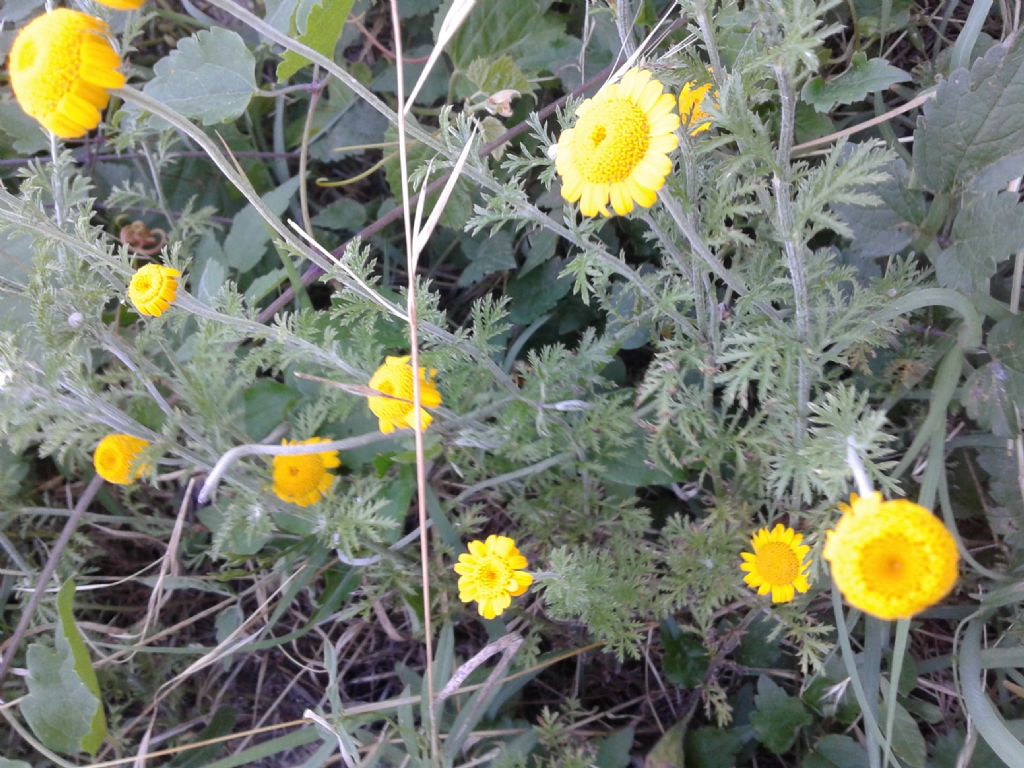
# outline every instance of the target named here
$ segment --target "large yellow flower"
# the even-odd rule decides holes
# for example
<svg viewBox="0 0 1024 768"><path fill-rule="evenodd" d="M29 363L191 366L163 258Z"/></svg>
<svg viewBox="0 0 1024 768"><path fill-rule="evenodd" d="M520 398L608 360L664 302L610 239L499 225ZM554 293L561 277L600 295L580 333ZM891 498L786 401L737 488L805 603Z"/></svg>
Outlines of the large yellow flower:
<svg viewBox="0 0 1024 768"><path fill-rule="evenodd" d="M125 434L109 434L100 441L94 450L93 459L94 467L98 475L109 483L120 485L129 485L151 469L137 461L139 456L150 445L148 441Z"/></svg>
<svg viewBox="0 0 1024 768"><path fill-rule="evenodd" d="M454 569L459 576L458 584L460 600L466 603L477 601L479 614L488 620L502 614L511 603L511 598L524 594L533 581L532 575L522 570L528 566L527 560L519 551L511 538L492 534L484 541L475 540L468 543L469 552L460 555Z"/></svg>
<svg viewBox="0 0 1024 768"><path fill-rule="evenodd" d="M337 450L299 455L276 455L273 460L273 490L276 496L283 501L302 507L307 507L317 502L328 494L333 484L335 476L326 471L341 466ZM331 442L323 438L312 438L304 441L292 441L282 440L281 445L289 446L304 445L312 445Z"/></svg>
<svg viewBox="0 0 1024 768"><path fill-rule="evenodd" d="M771 594L773 604L793 601L796 592L806 593L809 588L807 573L810 564L804 561L811 548L802 544L803 537L790 528L777 523L772 531L762 527L751 539L752 553L742 551L741 556L744 561L740 566L741 570L747 572L743 582L757 590L759 595Z"/></svg>
<svg viewBox="0 0 1024 768"><path fill-rule="evenodd" d="M906 500L883 501L879 492L861 498L852 494L850 506L842 505L844 513L833 531L828 531L823 556L831 564L833 580L849 604L883 620L906 619L934 605L949 593L957 579L959 558L954 538L939 519L926 509Z"/></svg>
<svg viewBox="0 0 1024 768"><path fill-rule="evenodd" d="M122 62L108 40L109 29L103 21L78 11L59 8L34 19L17 34L10 53L10 78L15 97L25 112L58 137L69 139L82 137L100 123L102 109L109 103L109 89L124 87L125 79L119 68Z"/></svg>
<svg viewBox="0 0 1024 768"><path fill-rule="evenodd" d="M644 70L630 69L619 82L605 85L593 98L585 100L577 109L575 125L561 134L557 145L556 168L562 180L562 198L571 203L579 202L583 216L611 215L607 207L610 201L616 215L626 215L632 211L635 203L646 208L651 207L672 168L668 154L679 145L675 131L679 126L679 118L674 111L676 101L672 95L664 93L662 84Z"/></svg>
<svg viewBox="0 0 1024 768"><path fill-rule="evenodd" d="M369 383L370 388L388 397L368 396L368 407L379 420L379 428L382 433L389 434L398 429L415 429L416 423L415 410L413 406L413 378L410 356L387 357L384 364L377 369ZM422 406L435 407L441 405L442 399L433 379L437 372L432 369L428 380L424 367L419 370L420 384L420 395ZM432 423L432 416L421 408L421 422L424 430Z"/></svg>
<svg viewBox="0 0 1024 768"><path fill-rule="evenodd" d="M685 84L679 96L679 112L683 125L688 128L690 135L694 136L711 128L710 116L704 108L711 92L710 98L712 102L717 102L718 94L716 90L712 93L713 83L698 85L692 81Z"/></svg>
<svg viewBox="0 0 1024 768"><path fill-rule="evenodd" d="M139 313L144 316L158 317L166 311L176 298L180 274L177 270L157 264L147 264L136 271L129 284L128 295L132 304Z"/></svg>

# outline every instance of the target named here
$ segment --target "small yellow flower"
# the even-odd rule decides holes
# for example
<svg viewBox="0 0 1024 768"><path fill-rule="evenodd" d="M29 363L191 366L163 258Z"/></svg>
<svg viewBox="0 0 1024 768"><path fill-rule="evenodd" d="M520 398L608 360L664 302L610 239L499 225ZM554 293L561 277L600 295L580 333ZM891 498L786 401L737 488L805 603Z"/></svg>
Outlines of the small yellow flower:
<svg viewBox="0 0 1024 768"><path fill-rule="evenodd" d="M576 109L576 124L561 134L557 145L556 168L562 180L561 196L569 203L579 202L583 217L612 216L607 207L610 202L616 215L626 215L634 209L634 203L648 209L653 205L673 165L667 154L679 146L675 131L680 125L673 96L663 92L663 85L644 70L632 69L625 73L620 82L607 84L592 98L586 100Z"/></svg>
<svg viewBox="0 0 1024 768"><path fill-rule="evenodd" d="M326 471L340 466L339 453L335 450L318 453L275 456L273 460L273 491L277 497L283 501L303 507L308 507L327 495L333 484L335 476ZM311 445L331 442L323 438L313 438L305 441L292 441L282 440L281 445L291 446L300 445Z"/></svg>
<svg viewBox="0 0 1024 768"><path fill-rule="evenodd" d="M413 397L413 377L410 356L387 357L384 364L377 369L369 383L368 387L390 397L368 396L368 405L373 414L379 418L379 430L387 435L398 429L415 429L416 423L415 411L412 403ZM437 372L431 368L429 380L426 375L425 369L421 367L419 372L420 380L420 395L422 405L431 408L441 405L442 399L433 380ZM421 420L424 431L432 423L432 416L421 408Z"/></svg>
<svg viewBox="0 0 1024 768"><path fill-rule="evenodd" d="M766 528L761 529L750 539L754 553L742 552L741 570L747 572L743 582L757 590L759 595L771 594L773 604L793 601L796 592L806 593L809 588L807 573L810 564L804 561L811 548L802 544L803 537L790 528L777 524L771 532Z"/></svg>
<svg viewBox="0 0 1024 768"><path fill-rule="evenodd" d="M148 441L125 434L109 434L98 443L94 451L93 458L94 467L98 475L107 482L119 485L129 485L148 471L151 468L138 462L139 455L150 445Z"/></svg>
<svg viewBox="0 0 1024 768"><path fill-rule="evenodd" d="M128 11L135 10L142 6L145 0L94 0L99 4L115 10L124 11Z"/></svg>
<svg viewBox="0 0 1024 768"><path fill-rule="evenodd" d="M936 604L948 594L956 583L959 558L954 538L939 519L925 508L905 500L884 501L878 492L861 498L852 494L850 505L840 505L844 513L833 530L827 532L823 556L830 563L833 579L848 603L882 620L906 619Z"/></svg>
<svg viewBox="0 0 1024 768"><path fill-rule="evenodd" d="M486 619L491 619L502 614L511 603L511 598L524 594L533 581L532 575L522 570L528 566L527 560L519 551L511 538L492 534L484 541L475 540L468 543L469 552L460 555L454 570L460 577L458 581L459 599L466 603L477 601L479 614Z"/></svg>
<svg viewBox="0 0 1024 768"><path fill-rule="evenodd" d="M711 101L717 105L718 91L712 92L713 82L698 86L694 81L685 84L679 96L679 113L684 126L690 128L689 132L691 136L695 136L711 128L711 119L704 107L711 91Z"/></svg>
<svg viewBox="0 0 1024 768"><path fill-rule="evenodd" d="M65 139L79 138L98 126L101 119L100 111L109 103L109 89L124 87L125 78L119 70L121 60L107 39L110 30L102 20L77 11L59 8L34 19L19 32L11 48L9 61L11 85L16 99L25 112L54 134Z"/></svg>
<svg viewBox="0 0 1024 768"><path fill-rule="evenodd" d="M177 270L157 264L147 264L136 271L131 280L128 291L129 299L137 311L143 316L158 317L166 311L176 298L180 274Z"/></svg>

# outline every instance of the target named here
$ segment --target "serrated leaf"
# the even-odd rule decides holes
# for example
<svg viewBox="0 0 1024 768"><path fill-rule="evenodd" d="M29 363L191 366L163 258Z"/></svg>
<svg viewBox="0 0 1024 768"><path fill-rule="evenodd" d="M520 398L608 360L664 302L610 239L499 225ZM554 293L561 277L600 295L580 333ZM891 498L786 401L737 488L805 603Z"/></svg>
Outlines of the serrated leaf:
<svg viewBox="0 0 1024 768"><path fill-rule="evenodd" d="M664 651L662 666L666 678L677 685L690 689L699 687L703 682L708 669L709 659L708 653L700 639L693 635L682 631L674 621L667 620L662 622L660 629L660 638Z"/></svg>
<svg viewBox="0 0 1024 768"><path fill-rule="evenodd" d="M525 75L510 56L506 55L496 58L478 58L471 62L467 68L465 74L466 78L473 84L478 92L489 95L504 89L513 89L523 93L530 93L533 89Z"/></svg>
<svg viewBox="0 0 1024 768"><path fill-rule="evenodd" d="M32 730L44 745L53 750L71 755L84 751L95 754L106 735L106 724L99 696L90 689L90 684L99 690L93 673L88 685L78 672L78 668L92 670L86 654L83 662L78 662L70 638L78 635L72 619L66 622L65 615L70 616L69 601L65 596L66 611L58 606L59 619L54 650L35 642L30 646L26 655L28 693L20 702L21 713Z"/></svg>
<svg viewBox="0 0 1024 768"><path fill-rule="evenodd" d="M791 749L801 728L811 724L813 718L800 700L790 696L767 676L762 674L758 682L758 691L755 697L756 711L750 715L750 721L760 743L773 753L780 755Z"/></svg>
<svg viewBox="0 0 1024 768"><path fill-rule="evenodd" d="M913 164L916 178L928 191L941 192L965 185L982 169L1018 151L1024 143L1024 36L1016 36L1005 43L995 46L972 66L970 71L960 69L953 73L949 80L939 86L935 98L926 104L915 133Z"/></svg>
<svg viewBox="0 0 1024 768"><path fill-rule="evenodd" d="M560 275L565 263L561 260L557 259L547 262L543 268L534 270L524 276L521 269L517 270L515 279L508 284L507 291L510 301L509 321L518 325L527 325L555 307L562 298L568 294L572 287L572 280L568 275Z"/></svg>
<svg viewBox="0 0 1024 768"><path fill-rule="evenodd" d="M349 198L343 198L330 204L320 211L312 220L314 226L334 230L357 231L366 223L366 211L363 205Z"/></svg>
<svg viewBox="0 0 1024 768"><path fill-rule="evenodd" d="M895 84L912 80L910 74L899 68L892 66L883 58L875 58L868 60L866 54L859 52L853 55L850 68L845 72L829 81L817 76L806 83L802 92L803 99L821 113L827 113L838 105L850 104L861 101L869 94L885 90Z"/></svg>
<svg viewBox="0 0 1024 768"><path fill-rule="evenodd" d="M244 273L256 266L263 257L272 234L271 228L263 219L254 206L248 204L234 217L230 231L225 239L223 248L227 261L227 265ZM280 217L286 209L299 184L300 179L296 176L263 195L261 199L268 209L275 215Z"/></svg>
<svg viewBox="0 0 1024 768"><path fill-rule="evenodd" d="M1008 193L987 193L969 197L955 219L950 235L951 244L938 255L935 262L936 276L940 285L967 293L978 291L987 293L988 282L995 273L999 263L1013 253L1024 240L1024 206L1017 203L1016 195Z"/></svg>
<svg viewBox="0 0 1024 768"><path fill-rule="evenodd" d="M354 0L323 0L309 11L304 33L297 38L300 42L328 58L333 58L334 49L341 35L345 23L351 11ZM279 83L284 83L296 73L311 64L309 60L291 51L286 51L277 69L277 78Z"/></svg>
<svg viewBox="0 0 1024 768"><path fill-rule="evenodd" d="M177 49L156 63L153 78L143 87L146 94L188 117L201 120L204 125L211 125L236 119L243 114L257 88L255 78L255 59L238 33L219 27L208 29L178 41Z"/></svg>

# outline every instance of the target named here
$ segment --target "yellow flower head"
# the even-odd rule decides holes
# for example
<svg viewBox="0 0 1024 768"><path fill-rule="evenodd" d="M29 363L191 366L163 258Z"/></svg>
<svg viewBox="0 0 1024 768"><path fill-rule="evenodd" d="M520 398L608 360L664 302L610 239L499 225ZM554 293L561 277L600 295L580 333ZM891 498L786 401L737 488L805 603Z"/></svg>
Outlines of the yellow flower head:
<svg viewBox="0 0 1024 768"><path fill-rule="evenodd" d="M811 548L802 544L803 537L791 528L778 524L770 531L766 528L761 529L750 539L754 553L742 552L741 570L747 572L743 582L757 590L759 595L771 594L773 604L793 601L796 592L805 593L810 589L806 574L810 564L804 561Z"/></svg>
<svg viewBox="0 0 1024 768"><path fill-rule="evenodd" d="M616 83L607 84L592 98L586 100L576 109L576 124L561 134L557 145L556 168L562 180L562 198L571 203L580 202L581 213L588 217L612 215L607 208L609 201L616 215L626 215L632 211L635 203L645 208L651 207L672 168L668 154L679 145L675 131L680 125L673 96L663 92L663 85L644 70L631 69Z"/></svg>
<svg viewBox="0 0 1024 768"><path fill-rule="evenodd" d="M412 403L413 397L413 377L410 356L387 357L384 364L377 369L369 383L369 387L389 397L368 396L368 407L379 420L379 428L382 433L389 434L398 429L415 429L416 425L415 411ZM432 368L428 380L425 369L421 367L419 372L421 404L425 407L436 407L441 405L442 399L433 380L437 373ZM432 416L421 408L421 419L424 430L432 423Z"/></svg>
<svg viewBox="0 0 1024 768"><path fill-rule="evenodd" d="M180 274L177 270L157 264L147 264L136 271L131 280L128 291L129 299L137 311L143 316L158 317L166 311L176 298Z"/></svg>
<svg viewBox="0 0 1024 768"><path fill-rule="evenodd" d="M327 495L333 484L335 476L326 470L340 467L340 462L337 451L296 455L276 455L273 460L273 491L277 497L283 501L303 507L308 507ZM282 440L281 445L291 446L300 445L311 445L331 442L323 438L313 438L305 441L292 441Z"/></svg>
<svg viewBox="0 0 1024 768"><path fill-rule="evenodd" d="M502 614L511 603L511 598L524 594L533 581L532 575L522 570L528 566L527 560L519 551L511 538L492 534L484 541L475 540L468 543L469 552L460 555L454 570L460 576L458 583L460 600L466 603L477 601L479 614L486 619L491 619Z"/></svg>
<svg viewBox="0 0 1024 768"><path fill-rule="evenodd" d="M679 112L684 126L688 127L691 136L695 136L711 128L710 116L704 108L710 91L712 101L717 107L718 92L713 90L713 82L698 86L694 81L685 83L679 97Z"/></svg>
<svg viewBox="0 0 1024 768"><path fill-rule="evenodd" d="M150 445L148 441L125 434L109 434L98 443L94 451L93 458L94 467L98 475L107 482L119 485L129 485L148 471L151 468L138 462L139 455Z"/></svg>
<svg viewBox="0 0 1024 768"><path fill-rule="evenodd" d="M99 4L115 10L124 11L128 11L135 10L142 6L145 0L94 0Z"/></svg>
<svg viewBox="0 0 1024 768"><path fill-rule="evenodd" d="M945 597L955 585L958 573L958 555L954 538L939 519L926 509L906 500L883 501L879 492L861 498L852 494L850 506L842 505L844 513L834 529L827 533L823 556L830 563L833 578L840 591L850 604L873 616L885 620L906 619L934 605Z"/></svg>
<svg viewBox="0 0 1024 768"><path fill-rule="evenodd" d="M54 134L65 139L80 138L99 125L101 117L100 111L108 105L110 89L124 87L125 79L119 69L122 62L108 40L109 29L103 21L78 11L59 8L34 19L19 32L11 48L9 62L11 85L16 99L25 112Z"/></svg>

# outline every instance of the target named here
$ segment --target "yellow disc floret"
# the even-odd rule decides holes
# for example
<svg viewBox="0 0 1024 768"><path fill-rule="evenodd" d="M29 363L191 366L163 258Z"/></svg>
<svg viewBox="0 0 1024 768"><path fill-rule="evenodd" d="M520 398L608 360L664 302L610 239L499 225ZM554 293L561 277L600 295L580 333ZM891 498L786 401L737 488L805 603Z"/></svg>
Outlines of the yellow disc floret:
<svg viewBox="0 0 1024 768"><path fill-rule="evenodd" d="M340 467L338 452L333 450L319 453L275 456L273 460L273 491L277 497L283 501L303 507L312 505L328 494L334 482L334 476L326 470ZM323 438L313 438L305 441L293 441L281 440L283 446L313 445L331 442Z"/></svg>
<svg viewBox="0 0 1024 768"><path fill-rule="evenodd" d="M128 295L132 304L142 316L158 317L166 311L176 298L180 274L177 270L157 264L149 264L140 268L133 276L128 289Z"/></svg>
<svg viewBox="0 0 1024 768"><path fill-rule="evenodd" d="M645 70L630 69L619 82L606 85L592 98L585 101L576 109L576 124L562 133L557 144L556 167L562 181L562 198L571 203L579 202L583 216L611 215L607 207L610 202L615 214L626 215L634 209L634 203L646 208L652 206L672 167L668 154L679 145L675 131L679 126L679 118L674 111L676 102L673 96L663 92L663 86Z"/></svg>
<svg viewBox="0 0 1024 768"><path fill-rule="evenodd" d="M399 357L387 357L384 364L377 369L369 383L369 387L385 396L368 396L368 405L373 414L378 418L380 431L385 434L393 433L397 429L416 429L416 417L413 402L413 375L409 355ZM432 408L441 405L442 398L433 380L437 373L432 369L428 380L425 369L421 367L419 373L421 405ZM421 407L420 414L423 430L427 428L432 421L431 415Z"/></svg>
<svg viewBox="0 0 1024 768"><path fill-rule="evenodd" d="M484 541L475 540L468 543L469 552L460 555L454 570L460 577L458 581L459 599L466 603L477 601L479 614L486 619L492 619L501 614L511 603L511 598L524 594L533 581L532 575L522 570L528 566L527 560L520 552L511 538L492 534Z"/></svg>
<svg viewBox="0 0 1024 768"><path fill-rule="evenodd" d="M94 451L93 458L94 467L98 475L109 483L120 485L128 485L149 471L149 467L138 462L139 455L150 445L148 441L125 434L109 434L98 443Z"/></svg>
<svg viewBox="0 0 1024 768"><path fill-rule="evenodd" d="M126 11L136 10L142 6L145 0L93 0L99 4L115 10Z"/></svg>
<svg viewBox="0 0 1024 768"><path fill-rule="evenodd" d="M125 79L119 70L121 60L108 40L109 29L104 22L81 12L59 8L34 19L19 32L11 48L9 60L10 78L15 97L24 111L58 137L69 139L82 137L99 124L102 110L108 105L110 89L124 87Z"/></svg>
<svg viewBox="0 0 1024 768"><path fill-rule="evenodd" d="M679 112L683 125L688 128L691 136L695 136L711 128L710 115L704 108L707 104L709 95L712 102L717 103L718 91L712 92L713 83L698 85L692 81L685 84L679 96Z"/></svg>
<svg viewBox="0 0 1024 768"><path fill-rule="evenodd" d="M753 553L745 552L740 554L744 561L739 568L748 574L744 577L745 583L762 595L771 594L772 603L792 602L796 592L806 593L809 588L807 573L810 564L804 561L811 548L802 544L803 537L790 528L777 523L773 530L762 528L750 539Z"/></svg>
<svg viewBox="0 0 1024 768"><path fill-rule="evenodd" d="M906 619L936 604L950 592L957 579L959 558L954 538L939 519L925 508L905 500L883 501L880 494L874 493L861 498L853 494L850 506L842 505L844 513L833 531L828 531L823 556L830 564L833 578L839 590L850 604L875 617L886 620Z"/></svg>

